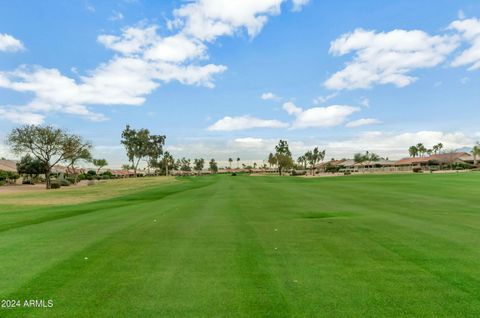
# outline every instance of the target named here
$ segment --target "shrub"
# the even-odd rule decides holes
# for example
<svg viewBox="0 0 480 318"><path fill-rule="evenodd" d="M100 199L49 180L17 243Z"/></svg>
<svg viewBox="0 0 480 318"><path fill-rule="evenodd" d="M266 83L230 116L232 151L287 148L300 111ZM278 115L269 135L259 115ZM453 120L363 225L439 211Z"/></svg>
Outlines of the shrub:
<svg viewBox="0 0 480 318"><path fill-rule="evenodd" d="M415 173L422 173L423 171L420 167L416 167L411 170Z"/></svg>
<svg viewBox="0 0 480 318"><path fill-rule="evenodd" d="M351 172L350 171L346 171L345 170L344 175L351 175Z"/></svg>
<svg viewBox="0 0 480 318"><path fill-rule="evenodd" d="M35 184L33 180L29 179L24 179L22 182L22 184L27 185L33 185Z"/></svg>
<svg viewBox="0 0 480 318"><path fill-rule="evenodd" d="M234 172L230 175L233 176L237 176L237 174L238 173Z"/></svg>
<svg viewBox="0 0 480 318"><path fill-rule="evenodd" d="M52 181L51 184L51 189L59 189L61 186L60 182L56 181Z"/></svg>
<svg viewBox="0 0 480 318"><path fill-rule="evenodd" d="M75 178L73 177L69 177L65 179L67 180L71 183L69 184L75 184L76 182L75 183Z"/></svg>
<svg viewBox="0 0 480 318"><path fill-rule="evenodd" d="M0 186L1 186L5 185L5 181L4 180L0 180Z"/></svg>
<svg viewBox="0 0 480 318"><path fill-rule="evenodd" d="M299 176L306 175L306 171L300 171L292 170L291 175L292 176Z"/></svg>
<svg viewBox="0 0 480 318"><path fill-rule="evenodd" d="M61 179L57 182L59 182L61 186L70 186L71 184L71 182L65 179Z"/></svg>
<svg viewBox="0 0 480 318"><path fill-rule="evenodd" d="M87 175L94 176L96 175L96 171L92 170L89 170L87 173Z"/></svg>

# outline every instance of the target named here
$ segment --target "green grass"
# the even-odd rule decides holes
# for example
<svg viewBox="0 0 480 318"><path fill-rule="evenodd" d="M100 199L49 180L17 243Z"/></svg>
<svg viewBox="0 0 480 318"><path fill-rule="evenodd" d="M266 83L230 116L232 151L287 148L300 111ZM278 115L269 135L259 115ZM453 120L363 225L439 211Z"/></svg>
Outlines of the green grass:
<svg viewBox="0 0 480 318"><path fill-rule="evenodd" d="M52 206L0 205L0 299L53 299L54 308L32 308L0 309L0 317L353 317L480 317L480 173L446 175L390 175L319 178L221 176L181 179L177 182L160 184L121 197L70 206Z"/></svg>

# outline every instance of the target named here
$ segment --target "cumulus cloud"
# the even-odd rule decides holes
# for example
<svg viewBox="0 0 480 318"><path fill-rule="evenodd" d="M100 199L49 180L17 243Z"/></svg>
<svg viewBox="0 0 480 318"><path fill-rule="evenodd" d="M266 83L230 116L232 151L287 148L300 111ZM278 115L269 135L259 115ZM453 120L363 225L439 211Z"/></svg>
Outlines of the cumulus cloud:
<svg viewBox="0 0 480 318"><path fill-rule="evenodd" d="M448 55L459 46L458 36L441 35L432 36L420 30L395 30L388 32L378 32L358 29L351 33L344 34L330 44L330 53L335 56L341 56L355 52L354 58L348 63L344 69L335 73L324 83L325 87L336 90L366 88L381 84L392 84L398 87L404 87L414 82L417 78L409 74L414 70L435 67L444 61Z"/></svg>
<svg viewBox="0 0 480 318"><path fill-rule="evenodd" d="M451 64L455 67L469 65L468 70L472 71L480 69L480 19L473 18L471 19L459 20L455 21L450 24L450 29L456 30L461 34L462 38L470 44L470 47L457 56Z"/></svg>
<svg viewBox="0 0 480 318"><path fill-rule="evenodd" d="M24 47L21 41L8 34L1 34L0 32L0 52L14 52L24 50Z"/></svg>
<svg viewBox="0 0 480 318"><path fill-rule="evenodd" d="M246 115L247 116L243 116L233 117L227 116L219 120L212 125L207 128L207 130L212 131L227 131L244 130L256 128L280 128L287 127L289 124L276 120L262 119Z"/></svg>
<svg viewBox="0 0 480 318"><path fill-rule="evenodd" d="M292 125L293 129L299 128L318 127L334 127L343 124L351 114L360 111L360 108L346 105L333 105L326 107L315 107L304 110L291 102L288 102L283 104L283 108L288 114L296 116L296 118Z"/></svg>
<svg viewBox="0 0 480 318"><path fill-rule="evenodd" d="M345 126L348 128L352 128L364 126L369 125L377 124L382 123L378 120L373 118L362 118L360 119L348 122Z"/></svg>
<svg viewBox="0 0 480 318"><path fill-rule="evenodd" d="M26 105L13 106L19 112L35 111L44 114L51 112L69 113L97 121L107 119L104 115L93 112L89 108L95 105L142 105L147 96L164 83L176 81L186 85L204 86L213 89L215 76L226 71L227 66L208 63L208 45L221 36L233 36L245 30L251 38L259 33L267 21L269 16L279 14L284 0L242 1L199 0L183 4L173 12L173 20L168 21L169 35L159 35L159 26L142 24L123 28L120 34L100 34L96 41L116 53L111 59L76 79L64 75L57 69L38 66L23 66L11 72L0 72L0 87L31 94L34 98ZM4 47L9 50L23 47L19 41L8 35L0 35L0 51ZM114 20L123 18L120 12L115 12Z"/></svg>
<svg viewBox="0 0 480 318"><path fill-rule="evenodd" d="M35 124L35 125L43 123L44 117L42 115L30 112L19 111L14 109L10 109L6 107L0 107L0 119L5 119L14 123L19 124Z"/></svg>
<svg viewBox="0 0 480 318"><path fill-rule="evenodd" d="M201 0L188 3L173 12L174 18L170 23L170 28L181 28L185 34L203 41L213 41L220 36L233 35L240 30L245 29L250 37L253 37L259 33L268 20L269 16L279 14L283 0L264 0L260 1L256 0L230 1L218 0Z"/></svg>
<svg viewBox="0 0 480 318"><path fill-rule="evenodd" d="M261 95L261 99L264 100L274 100L279 98L274 94L275 93L270 92L266 92Z"/></svg>

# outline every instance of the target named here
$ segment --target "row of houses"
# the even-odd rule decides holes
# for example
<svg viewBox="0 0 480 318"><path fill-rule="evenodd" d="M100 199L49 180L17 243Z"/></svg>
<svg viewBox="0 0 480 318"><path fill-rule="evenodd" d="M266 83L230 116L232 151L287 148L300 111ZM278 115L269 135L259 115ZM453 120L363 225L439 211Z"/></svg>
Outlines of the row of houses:
<svg viewBox="0 0 480 318"><path fill-rule="evenodd" d="M333 160L327 162L323 162L316 166L317 171L327 171L330 169L337 170L341 172L345 171L354 172L361 172L368 171L372 172L377 171L393 172L398 171L411 171L416 169L426 171L443 169L449 166L456 165L460 165L473 166L475 162L475 158L471 155L465 152L453 152L451 153L435 154L430 156L422 157L410 157L397 160L389 160L369 161L358 163L351 159Z"/></svg>
<svg viewBox="0 0 480 318"><path fill-rule="evenodd" d="M97 170L93 168L78 168L72 169L71 167L67 167L62 165L57 165L52 168L52 173L55 174L65 175L80 174L86 173L90 170ZM134 169L125 170L101 169L98 174L101 174L108 171L114 176L119 178L130 177L135 176ZM13 160L0 160L0 171L10 172L17 173L17 165L16 167L17 162ZM137 175L145 175L149 174L147 170L137 170Z"/></svg>
<svg viewBox="0 0 480 318"><path fill-rule="evenodd" d="M316 166L316 172L334 171L345 172L345 171L354 172L383 172L410 171L415 169L426 170L438 170L455 164L470 165L475 165L475 158L471 155L465 152L454 152L450 153L436 154L425 157L411 157L398 160L389 160L369 161L358 163L351 159L333 160L321 163ZM56 165L52 170L53 173L66 175L86 173L89 170L96 170L85 168L76 168L75 171L68 167L60 165ZM252 169L219 169L218 173L246 172L251 173L276 173L277 169L262 169L258 168ZM134 170L123 170L101 169L99 173L109 172L114 176L118 178L134 177ZM16 161L11 160L0 160L0 171L12 172L17 173ZM190 171L188 172L178 171L171 171L171 175L193 175L197 172ZM137 175L150 175L149 171L145 170L137 170ZM203 174L209 174L205 170Z"/></svg>

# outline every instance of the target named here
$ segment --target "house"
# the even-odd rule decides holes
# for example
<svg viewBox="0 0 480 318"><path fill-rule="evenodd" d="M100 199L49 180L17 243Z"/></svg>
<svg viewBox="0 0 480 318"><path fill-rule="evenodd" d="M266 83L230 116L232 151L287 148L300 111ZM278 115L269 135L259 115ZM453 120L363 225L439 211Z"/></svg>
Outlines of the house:
<svg viewBox="0 0 480 318"><path fill-rule="evenodd" d="M10 160L0 160L0 171L11 172L12 172L16 173L17 171L16 161Z"/></svg>
<svg viewBox="0 0 480 318"><path fill-rule="evenodd" d="M414 168L419 168L423 170L431 170L432 168L436 168L441 169L443 165L460 164L473 164L474 160L473 156L465 152L451 152L449 153L436 154L426 157L414 157L404 158L399 160L394 164L397 170L403 171L410 170Z"/></svg>

